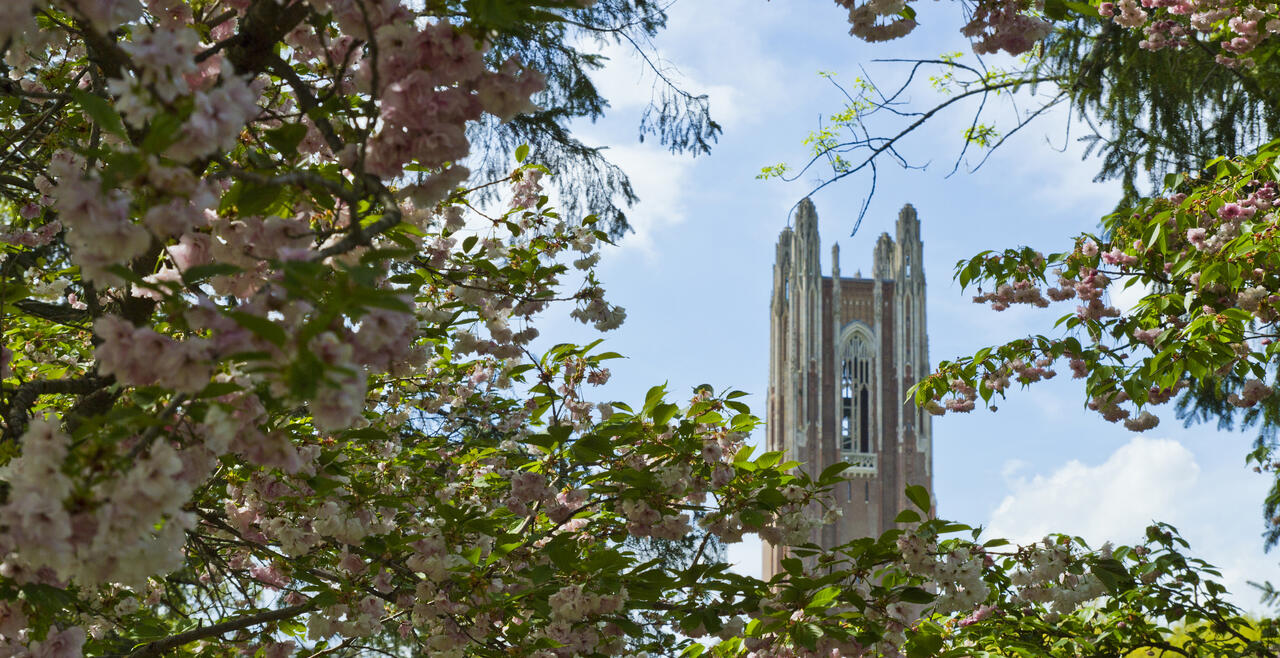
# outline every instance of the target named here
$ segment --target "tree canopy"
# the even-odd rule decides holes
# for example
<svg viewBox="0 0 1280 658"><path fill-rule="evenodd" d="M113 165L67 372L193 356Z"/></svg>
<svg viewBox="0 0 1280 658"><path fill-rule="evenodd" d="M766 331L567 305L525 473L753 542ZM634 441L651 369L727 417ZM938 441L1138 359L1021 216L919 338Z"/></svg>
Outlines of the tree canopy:
<svg viewBox="0 0 1280 658"><path fill-rule="evenodd" d="M542 187L563 174L609 190L529 135L601 109L575 76L592 62L564 44L573 31L658 30L662 15L636 2L321 0L16 0L0 7L7 78L0 88L3 344L0 348L0 656L438 655L443 656L765 655L1120 655L1145 648L1185 655L1275 655L1273 627L1239 616L1210 566L1189 556L1174 529L1153 524L1140 546L1094 546L1060 534L1020 547L934 517L924 489L912 488L895 530L824 551L810 540L833 509L825 491L843 480L841 466L810 474L780 453L758 453L745 443L757 421L736 392L702 388L675 400L661 385L631 403L592 399L616 354L567 343L533 354L539 314L556 304L603 333L619 327L626 312L609 302L594 270L615 223L560 215ZM1151 200L1148 214L1116 222L1116 235L1145 241L1140 257L1125 241L1040 260L1025 252L978 260L963 273L1031 290L1045 262L1065 262L1064 276L1092 292L1105 288L1095 257L1122 267L1218 267L1195 291L1184 341L1203 347L1184 367L1252 372L1254 356L1231 348L1270 297L1231 286L1264 285L1236 261L1271 257L1245 240L1274 196L1269 150L1251 160L1221 160L1214 178L1189 182L1185 198ZM790 549L783 572L767 582L735 573L707 547L751 534ZM1082 361L1097 387L1147 403L1144 379L1114 364L1108 347L1043 344ZM675 146L701 148L716 132L693 96L651 114L653 126ZM978 359L949 365L919 392L923 400L966 386L986 397L1004 365ZM1174 302L1166 299L1139 322L1102 313L1078 321L1081 331L1115 329L1161 349L1175 339L1146 325ZM682 544L695 534L697 546L677 560L636 543ZM464 165L486 139L494 143L474 173ZM571 135L550 134L565 154L575 154ZM1202 209L1226 223L1193 227ZM1266 397L1249 383L1243 402ZM1226 298L1254 300L1231 311Z"/></svg>

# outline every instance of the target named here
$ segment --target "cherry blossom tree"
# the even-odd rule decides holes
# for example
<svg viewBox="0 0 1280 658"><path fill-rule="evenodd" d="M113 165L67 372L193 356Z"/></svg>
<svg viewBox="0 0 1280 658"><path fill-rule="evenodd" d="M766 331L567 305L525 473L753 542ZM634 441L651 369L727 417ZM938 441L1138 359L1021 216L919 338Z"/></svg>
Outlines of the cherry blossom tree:
<svg viewBox="0 0 1280 658"><path fill-rule="evenodd" d="M809 539L832 513L824 491L842 480L841 468L809 475L778 453L757 454L744 441L757 422L736 392L701 388L679 401L657 386L635 403L591 399L617 355L567 343L533 354L537 315L556 304L603 332L624 321L593 271L607 234L592 217L570 222L550 206L541 186L555 173L524 147L498 178L475 177L464 166L477 124L515 121L535 108L545 76L497 47L536 27L573 19L586 3L557 0L513 2L358 0L21 0L0 5L4 49L1 248L0 656L298 655L581 656L662 653L775 656L1120 654L1135 649L1268 655L1276 648L1228 603L1211 567L1188 557L1172 529L1153 525L1143 546L1093 548L1061 535L1019 548L934 517L925 491L914 489L900 529L823 552ZM737 542L748 533L791 549L783 572L768 583L736 573L705 549L711 541ZM646 559L633 540L677 542L696 532L702 539L689 560ZM1168 625L1180 622L1192 630L1175 642ZM502 204L474 201L499 188Z"/></svg>

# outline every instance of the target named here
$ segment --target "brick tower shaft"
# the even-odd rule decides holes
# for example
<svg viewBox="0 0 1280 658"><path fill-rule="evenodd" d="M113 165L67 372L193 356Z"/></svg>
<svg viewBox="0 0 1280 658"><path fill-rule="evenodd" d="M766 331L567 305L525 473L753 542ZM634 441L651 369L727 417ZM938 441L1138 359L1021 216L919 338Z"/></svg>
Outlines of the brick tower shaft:
<svg viewBox="0 0 1280 658"><path fill-rule="evenodd" d="M849 462L848 481L838 484L833 494L843 516L815 530L812 541L827 549L865 536L877 536L892 527L898 511L912 507L903 492L914 483L931 490L931 416L910 401L907 391L929 372L925 306L925 282L919 221L912 205L903 206L896 223L896 240L885 233L875 242L870 278L841 276L838 244L832 246L832 274L822 275L816 209L807 197L798 206L794 228L785 228L778 239L771 300L770 375L767 406L767 451L783 451L786 460L798 460L813 475L840 461ZM786 548L764 545L764 578L779 572Z"/></svg>

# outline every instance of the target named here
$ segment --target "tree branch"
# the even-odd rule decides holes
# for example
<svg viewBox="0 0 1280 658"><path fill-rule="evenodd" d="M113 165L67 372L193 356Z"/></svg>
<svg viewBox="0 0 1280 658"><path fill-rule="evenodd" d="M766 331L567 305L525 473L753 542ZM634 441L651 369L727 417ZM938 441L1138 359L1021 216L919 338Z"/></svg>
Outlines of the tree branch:
<svg viewBox="0 0 1280 658"><path fill-rule="evenodd" d="M20 310L29 315L58 324L81 328L85 328L75 323L86 321L90 316L87 310L77 309L67 305L49 303L33 299L24 299L16 302L15 306Z"/></svg>
<svg viewBox="0 0 1280 658"><path fill-rule="evenodd" d="M28 424L30 408L41 395L63 394L86 395L91 394L114 383L114 377L89 376L78 379L42 380L28 382L19 386L11 397L7 415L8 425L6 436L16 438L25 431Z"/></svg>
<svg viewBox="0 0 1280 658"><path fill-rule="evenodd" d="M312 610L316 606L312 601L246 616L191 630L140 646L128 654L128 658L138 658L146 656L158 656L169 650L174 649L188 643L261 624L288 619Z"/></svg>
<svg viewBox="0 0 1280 658"><path fill-rule="evenodd" d="M239 31L226 46L226 56L240 75L266 71L276 58L273 48L305 18L310 9L306 2L280 2L276 0L257 0L247 10Z"/></svg>

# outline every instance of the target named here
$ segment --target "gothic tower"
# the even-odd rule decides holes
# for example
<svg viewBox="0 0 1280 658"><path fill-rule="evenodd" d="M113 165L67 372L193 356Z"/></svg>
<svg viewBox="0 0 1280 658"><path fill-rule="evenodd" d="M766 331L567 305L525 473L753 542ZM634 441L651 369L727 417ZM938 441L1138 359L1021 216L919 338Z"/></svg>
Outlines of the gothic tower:
<svg viewBox="0 0 1280 658"><path fill-rule="evenodd" d="M911 402L906 392L929 371L925 308L925 284L919 221L912 205L903 206L896 223L896 240L885 233L878 238L873 254L871 278L841 276L838 244L832 246L832 274L821 274L816 210L808 197L800 202L793 227L784 228L777 243L771 310L770 380L768 392L766 450L783 452L785 460L797 460L813 475L842 460L852 465L843 472L850 477L833 491L843 517L814 531L813 542L824 547L833 547L861 537L878 536L891 527L898 512L911 506L904 494L906 486L919 483L931 491L931 416ZM766 579L778 572L786 549L765 544L763 574Z"/></svg>

